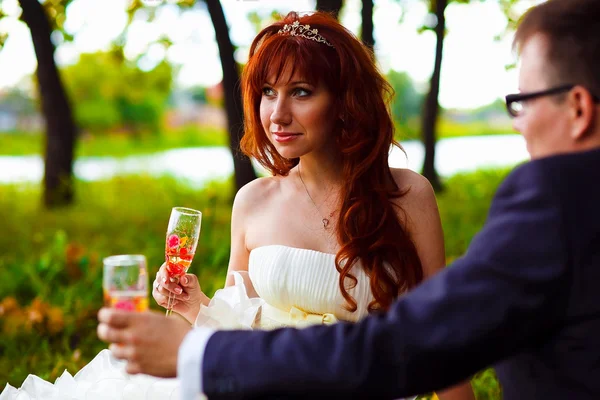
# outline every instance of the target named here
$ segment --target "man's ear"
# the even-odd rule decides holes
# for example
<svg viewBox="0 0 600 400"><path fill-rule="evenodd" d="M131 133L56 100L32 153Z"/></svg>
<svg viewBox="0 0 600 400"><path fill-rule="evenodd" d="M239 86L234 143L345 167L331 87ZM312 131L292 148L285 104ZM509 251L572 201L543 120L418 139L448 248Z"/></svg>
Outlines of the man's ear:
<svg viewBox="0 0 600 400"><path fill-rule="evenodd" d="M581 140L589 131L591 126L593 125L597 115L596 105L589 91L581 86L575 86L568 95L567 103L571 110L570 115L572 120L571 137L575 140Z"/></svg>

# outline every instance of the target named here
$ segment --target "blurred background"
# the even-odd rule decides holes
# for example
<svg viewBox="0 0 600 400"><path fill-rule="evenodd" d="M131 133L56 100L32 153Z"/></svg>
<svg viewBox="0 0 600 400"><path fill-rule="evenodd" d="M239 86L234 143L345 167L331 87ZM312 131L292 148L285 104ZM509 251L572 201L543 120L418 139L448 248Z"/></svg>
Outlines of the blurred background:
<svg viewBox="0 0 600 400"><path fill-rule="evenodd" d="M111 254L140 253L148 257L151 278L164 260L165 231L172 206L187 206L204 212L199 248L190 271L199 275L203 290L210 296L223 285L229 254L229 227L232 198L240 187L265 172L237 151L243 119L238 81L252 40L261 28L290 11L327 10L374 50L378 64L397 93L391 106L398 137L406 152L392 151L389 165L409 168L424 174L436 188L445 232L448 263L463 254L474 234L482 227L495 188L512 167L528 158L523 138L513 132L503 102L504 95L518 91L516 58L510 47L515 23L525 10L541 0L15 0L0 0L0 257L0 392L8 382L18 388L30 372L52 382L66 369L73 375L106 345L96 339L96 312L102 305L102 258ZM472 378L478 399L500 399L501 390L490 368Z"/></svg>

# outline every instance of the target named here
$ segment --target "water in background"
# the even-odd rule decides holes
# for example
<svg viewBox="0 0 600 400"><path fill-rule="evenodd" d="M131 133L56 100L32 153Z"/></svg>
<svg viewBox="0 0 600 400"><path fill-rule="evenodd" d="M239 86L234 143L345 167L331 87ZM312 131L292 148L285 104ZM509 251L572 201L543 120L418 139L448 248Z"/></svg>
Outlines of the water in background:
<svg viewBox="0 0 600 400"><path fill-rule="evenodd" d="M225 179L233 173L232 157L228 148L221 147L211 148L195 148L175 149L143 156L130 156L122 158L106 157L81 157L76 160L74 167L76 177L80 179L90 181L107 179L118 175L147 174L153 176L170 175L199 187L208 181ZM524 138L518 134L451 138L438 141L436 148L436 169L441 176L450 176L459 172L464 172L487 167L511 166L528 159ZM43 175L43 159L39 156L0 156L0 183L41 182ZM416 140L402 143L406 155L395 147L390 154L390 166L398 168L409 168L415 171L421 171L424 157L424 146ZM262 170L259 165L255 164L258 171Z"/></svg>

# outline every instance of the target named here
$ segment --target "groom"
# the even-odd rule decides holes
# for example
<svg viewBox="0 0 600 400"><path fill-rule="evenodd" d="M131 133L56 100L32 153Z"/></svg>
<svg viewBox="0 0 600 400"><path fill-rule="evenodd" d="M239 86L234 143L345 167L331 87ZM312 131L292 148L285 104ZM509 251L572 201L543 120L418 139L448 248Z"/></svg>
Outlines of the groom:
<svg viewBox="0 0 600 400"><path fill-rule="evenodd" d="M600 99L600 0L551 0L529 10L516 32L515 45L521 56L520 94L507 96L507 105L516 129L524 135L532 161L515 169L498 190L483 230L474 238L465 256L394 303L387 313L368 317L360 323L260 332L194 330L177 338L177 345L183 340L179 350L179 372L186 393L203 392L211 399L233 399L276 395L311 398L396 398L445 388L492 364L497 368L505 399L600 399ZM132 316L112 310L101 310L99 336L106 340L125 343L135 335L122 335L120 329L130 328L142 319L166 330L164 318L151 314ZM153 373L153 368L144 366L138 370ZM174 367L160 374L175 374ZM154 357L156 365L164 360Z"/></svg>

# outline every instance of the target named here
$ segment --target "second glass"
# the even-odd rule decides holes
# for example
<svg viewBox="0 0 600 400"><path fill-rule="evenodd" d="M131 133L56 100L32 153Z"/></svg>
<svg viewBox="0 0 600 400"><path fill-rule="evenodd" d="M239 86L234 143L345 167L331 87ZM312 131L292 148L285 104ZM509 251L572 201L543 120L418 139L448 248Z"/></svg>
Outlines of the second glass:
<svg viewBox="0 0 600 400"><path fill-rule="evenodd" d="M139 312L148 310L148 278L146 258L142 255L117 255L104 258L103 263L103 284L104 300L105 306L130 311L137 311Z"/></svg>
<svg viewBox="0 0 600 400"><path fill-rule="evenodd" d="M194 257L197 246L201 228L202 212L193 209L181 207L176 207L172 209L167 229L165 253L166 255L166 267L169 277L172 282L178 282L179 278L186 273ZM170 291L165 315L170 315L172 311L174 296Z"/></svg>

